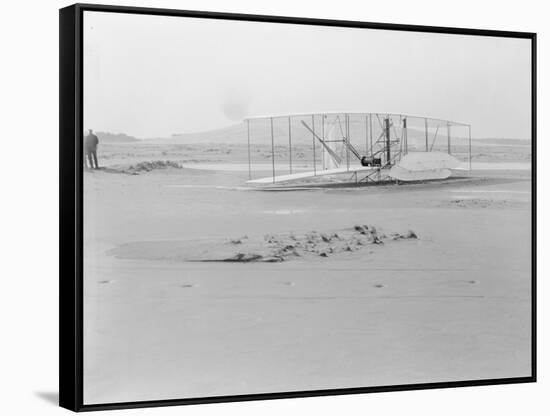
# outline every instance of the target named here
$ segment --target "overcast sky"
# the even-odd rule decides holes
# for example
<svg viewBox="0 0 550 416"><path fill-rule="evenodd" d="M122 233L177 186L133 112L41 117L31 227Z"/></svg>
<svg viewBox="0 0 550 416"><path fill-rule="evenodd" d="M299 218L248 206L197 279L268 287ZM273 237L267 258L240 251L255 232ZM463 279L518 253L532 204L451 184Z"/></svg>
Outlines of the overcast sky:
<svg viewBox="0 0 550 416"><path fill-rule="evenodd" d="M321 112L391 112L439 118L472 124L472 132L475 137L530 138L530 41L523 39L514 39L263 23L110 13L84 12L84 127L147 138L215 129L240 122L243 117L274 114Z"/></svg>

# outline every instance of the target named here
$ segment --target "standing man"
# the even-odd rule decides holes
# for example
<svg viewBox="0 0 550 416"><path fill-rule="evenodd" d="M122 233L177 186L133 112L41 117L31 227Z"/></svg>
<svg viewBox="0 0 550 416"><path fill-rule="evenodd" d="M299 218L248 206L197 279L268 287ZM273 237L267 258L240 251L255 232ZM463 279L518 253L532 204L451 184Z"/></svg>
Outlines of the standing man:
<svg viewBox="0 0 550 416"><path fill-rule="evenodd" d="M98 137L93 133L92 129L88 129L89 132L84 141L85 153L86 158L91 169L98 169L97 154L97 146L99 142ZM93 166L95 161L95 167Z"/></svg>

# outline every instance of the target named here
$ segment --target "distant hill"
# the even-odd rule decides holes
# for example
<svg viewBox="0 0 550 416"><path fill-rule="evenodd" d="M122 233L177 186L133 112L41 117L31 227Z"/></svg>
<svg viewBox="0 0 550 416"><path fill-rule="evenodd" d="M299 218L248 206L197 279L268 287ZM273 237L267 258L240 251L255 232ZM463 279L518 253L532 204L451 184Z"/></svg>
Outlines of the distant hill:
<svg viewBox="0 0 550 416"><path fill-rule="evenodd" d="M123 143L136 142L141 140L131 136L127 135L123 133L118 133L100 132L96 132L97 137L98 136L100 143Z"/></svg>
<svg viewBox="0 0 550 416"><path fill-rule="evenodd" d="M147 141L153 141L161 143L175 143L179 144L208 143L241 144L246 145L248 138L247 124L243 122L218 129L208 131L189 133L173 134L170 138L160 139L147 139ZM271 127L269 119L264 120L256 120L250 123L250 140L252 144L269 144L271 140ZM291 125L292 143L310 143L312 139L312 134L302 126L299 119L293 119ZM274 120L273 133L275 139L275 143L279 145L288 143L288 135L289 131L288 120L286 118Z"/></svg>
<svg viewBox="0 0 550 416"><path fill-rule="evenodd" d="M143 141L148 143L171 144L195 144L199 143L224 144L239 144L246 145L248 137L247 127L246 123L239 123L222 128L200 132L175 134L167 138L150 138ZM250 138L251 144L269 144L271 140L271 127L269 119L262 121L255 121L250 124ZM531 141L509 138L500 139L494 138L472 138L472 145L511 146L528 146ZM303 127L299 119L293 119L291 125L292 143L303 144L312 143L312 133ZM274 120L273 133L276 145L286 145L288 141L289 127L287 119ZM425 133L423 129L408 128L408 140L411 145L425 146ZM457 128L452 133L452 145L468 145L467 130ZM364 124L355 126L355 130L352 125L351 135L352 143L363 144L365 136ZM437 145L446 145L446 130L439 129L437 135ZM433 128L429 132L429 144L433 142L435 132ZM373 132L374 140L379 136L380 130L377 126ZM321 128L317 124L316 131L321 136Z"/></svg>
<svg viewBox="0 0 550 416"><path fill-rule="evenodd" d="M156 141L159 140L165 142L184 144L191 143L217 143L238 144L242 144L246 143L247 137L246 125L243 123L239 123L223 128L200 132L190 133L185 133L173 134L170 138L160 139L151 139Z"/></svg>
<svg viewBox="0 0 550 416"><path fill-rule="evenodd" d="M507 146L531 146L531 140L527 139L504 138L481 138L475 140L478 142L483 142L483 144L487 144Z"/></svg>

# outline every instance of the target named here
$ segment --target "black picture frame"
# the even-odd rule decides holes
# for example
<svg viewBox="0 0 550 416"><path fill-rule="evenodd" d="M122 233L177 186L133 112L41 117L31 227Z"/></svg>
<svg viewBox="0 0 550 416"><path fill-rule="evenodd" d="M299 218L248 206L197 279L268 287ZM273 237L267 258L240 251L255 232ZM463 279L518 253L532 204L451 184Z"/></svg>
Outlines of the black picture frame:
<svg viewBox="0 0 550 416"><path fill-rule="evenodd" d="M59 406L75 411L86 411L225 402L380 392L535 382L537 369L536 270L536 132L537 114L536 81L536 33L393 24L365 22L224 13L87 4L76 4L59 10L59 66L59 84L60 104L59 109L60 145L59 184L60 188L59 273ZM84 405L83 400L83 179L82 170L84 161L82 151L83 109L83 30L82 19L84 11L172 16L308 25L391 30L399 31L498 37L521 38L531 40L531 94L532 116L531 120L532 158L532 230L531 321L532 325L531 376L527 377L507 378L355 388L350 388L214 397L209 397Z"/></svg>

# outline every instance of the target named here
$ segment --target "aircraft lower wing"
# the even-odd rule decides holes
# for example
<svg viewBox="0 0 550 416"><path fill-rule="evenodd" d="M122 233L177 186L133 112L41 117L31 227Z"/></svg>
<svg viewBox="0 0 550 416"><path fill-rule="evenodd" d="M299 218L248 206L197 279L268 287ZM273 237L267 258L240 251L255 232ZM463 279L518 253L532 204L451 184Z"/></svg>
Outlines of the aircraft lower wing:
<svg viewBox="0 0 550 416"><path fill-rule="evenodd" d="M288 182L296 180L305 179L314 177L341 174L347 173L352 174L356 172L366 172L376 170L380 168L376 167L368 167L358 166L350 169L344 168L329 169L323 170L303 172L299 173L275 176L276 177L268 177L257 179L247 181L246 183L251 184L270 184L275 183Z"/></svg>

